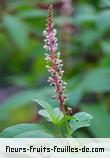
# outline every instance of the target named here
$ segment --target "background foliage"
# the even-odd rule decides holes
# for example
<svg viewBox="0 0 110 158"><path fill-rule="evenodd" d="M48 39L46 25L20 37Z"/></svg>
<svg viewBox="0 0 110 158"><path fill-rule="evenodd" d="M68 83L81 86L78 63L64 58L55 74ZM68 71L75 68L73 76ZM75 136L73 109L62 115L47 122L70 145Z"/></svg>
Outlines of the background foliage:
<svg viewBox="0 0 110 158"><path fill-rule="evenodd" d="M19 123L32 122L32 123L41 121L41 117L36 113L39 108L33 100L36 98L42 98L52 103L52 107L57 105L50 97L53 93L46 82L48 74L45 68L43 42L43 37L42 33L45 27L45 20L47 13L48 4L52 2L54 4L55 12L55 23L58 30L58 35L62 57L64 63L65 75L65 79L68 83L68 97L67 106L71 106L74 114L80 111L86 111L93 115L93 119L92 124L89 128L85 128L76 132L75 137L110 137L110 64L110 0L72 0L72 10L69 15L68 10L64 11L62 7L64 2L63 0L41 0L0 0L0 130L12 125Z"/></svg>

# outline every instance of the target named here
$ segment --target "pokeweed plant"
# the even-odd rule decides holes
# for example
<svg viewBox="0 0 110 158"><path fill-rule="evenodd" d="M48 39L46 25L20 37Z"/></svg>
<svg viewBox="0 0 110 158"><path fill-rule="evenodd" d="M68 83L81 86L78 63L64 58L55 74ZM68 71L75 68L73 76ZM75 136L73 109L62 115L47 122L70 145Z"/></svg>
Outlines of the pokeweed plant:
<svg viewBox="0 0 110 158"><path fill-rule="evenodd" d="M60 57L61 53L59 52L58 51L58 44L56 35L57 31L54 27L53 16L53 7L54 6L50 5L48 11L48 16L47 21L46 28L43 32L44 37L45 37L44 41L45 43L44 48L46 51L45 55L45 59L47 63L46 67L50 74L50 78L49 76L48 81L49 82L51 86L53 86L57 96L53 96L53 99L57 100L59 103L59 107L55 108L51 105L45 101L41 99L37 99L35 100L42 108L43 109L39 110L39 114L43 117L46 122L46 127L42 122L39 124L30 124L28 123L15 125L5 129L0 133L0 137L70 137L74 136L74 132L79 128L89 126L92 118L93 117L89 114L84 112L80 112L73 115L70 107L66 107L66 103L67 97L66 92L67 86L66 88L67 83L63 81L62 76L63 78L63 73L64 74L62 61Z"/></svg>

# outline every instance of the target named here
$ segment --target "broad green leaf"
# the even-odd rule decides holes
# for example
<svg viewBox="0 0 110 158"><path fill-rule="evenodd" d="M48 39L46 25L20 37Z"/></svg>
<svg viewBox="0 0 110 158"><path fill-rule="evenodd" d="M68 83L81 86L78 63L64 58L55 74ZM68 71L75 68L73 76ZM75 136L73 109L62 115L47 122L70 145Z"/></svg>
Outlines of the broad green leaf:
<svg viewBox="0 0 110 158"><path fill-rule="evenodd" d="M110 52L110 41L102 41L100 44L102 50L105 55L107 55L108 54L109 56Z"/></svg>
<svg viewBox="0 0 110 158"><path fill-rule="evenodd" d="M110 0L101 0L100 5L102 7L110 7Z"/></svg>
<svg viewBox="0 0 110 158"><path fill-rule="evenodd" d="M89 114L85 112L78 112L80 113L76 113L74 116L75 119L74 119L70 121L70 125L73 130L74 131L75 131L80 128L90 126L91 120L93 117Z"/></svg>
<svg viewBox="0 0 110 158"><path fill-rule="evenodd" d="M40 109L38 113L42 116L46 118L47 118L47 120L52 122L53 121L51 117L47 111L43 109L41 111Z"/></svg>
<svg viewBox="0 0 110 158"><path fill-rule="evenodd" d="M19 19L16 17L9 15L5 15L3 18L3 23L5 28L13 41L13 44L14 42L17 46L18 47L21 49L26 49L26 46L27 48L29 38L28 33L28 29L26 25Z"/></svg>
<svg viewBox="0 0 110 158"><path fill-rule="evenodd" d="M40 130L44 131L42 130L46 131L46 130L43 126L36 124L32 124L26 123L24 124L20 124L9 127L5 129L0 133L0 137L10 138L15 137L17 137L19 135L25 135L25 133L32 131L36 131L36 133L38 129L38 131Z"/></svg>
<svg viewBox="0 0 110 158"><path fill-rule="evenodd" d="M59 25L57 26L62 26L65 20L65 18L60 16L59 16L55 18L55 24ZM72 18L70 17L68 17L67 21L69 22L67 23L72 23Z"/></svg>
<svg viewBox="0 0 110 158"><path fill-rule="evenodd" d="M79 6L76 11L77 11L75 17L74 15L73 22L75 24L79 24L77 25L81 24L80 25L83 23L88 22L95 21L97 16L95 9L92 5L84 4L80 6Z"/></svg>
<svg viewBox="0 0 110 158"><path fill-rule="evenodd" d="M82 14L80 13L87 15L85 14L91 15L96 13L96 10L94 6L90 4L86 3L83 4L78 6L77 9L77 13L79 13Z"/></svg>
<svg viewBox="0 0 110 158"><path fill-rule="evenodd" d="M83 86L86 92L109 92L110 90L110 69L108 68L96 68L98 69L94 69L89 72L86 74L84 79Z"/></svg>
<svg viewBox="0 0 110 158"><path fill-rule="evenodd" d="M16 136L15 138L54 138L54 136L52 134L48 133L45 131L39 130L35 131L31 130L33 131L26 132Z"/></svg>
<svg viewBox="0 0 110 158"><path fill-rule="evenodd" d="M73 116L66 115L66 116L61 119L58 124L60 126L64 124L65 126L65 122L75 119L77 119Z"/></svg>
<svg viewBox="0 0 110 158"><path fill-rule="evenodd" d="M40 10L36 9L38 10L36 10L32 9L34 10L23 11L18 14L21 18L32 18L43 17L47 16L47 12Z"/></svg>
<svg viewBox="0 0 110 158"><path fill-rule="evenodd" d="M5 101L1 104L0 108L1 118L2 116L2 115L6 114L13 110L21 107L30 103L31 102L33 102L34 98L38 97L42 98L46 98L49 94L50 96L50 89L46 88L42 88L44 89L39 89L39 91L37 90L29 90L20 92L10 97Z"/></svg>
<svg viewBox="0 0 110 158"><path fill-rule="evenodd" d="M90 14L84 14L86 13L82 14L81 13L79 14L75 17L73 19L73 23L79 25L80 25L86 22L92 22L96 20L96 15L94 14L88 15Z"/></svg>
<svg viewBox="0 0 110 158"><path fill-rule="evenodd" d="M68 95L69 99L67 101L68 104L72 106L77 106L84 94L84 90L83 85L78 85L80 86L75 87L73 90L69 91Z"/></svg>
<svg viewBox="0 0 110 158"><path fill-rule="evenodd" d="M82 82L81 77L82 76L78 75L74 77L68 81L68 97L67 104L71 106L77 106L82 98L84 94L84 90Z"/></svg>
<svg viewBox="0 0 110 158"><path fill-rule="evenodd" d="M85 132L85 130L77 130L76 132L75 130L74 137L77 138L90 138L90 136L89 132Z"/></svg>
<svg viewBox="0 0 110 158"><path fill-rule="evenodd" d="M109 58L110 55L107 55L105 56L100 60L99 65L102 67L109 67L110 65L110 56Z"/></svg>
<svg viewBox="0 0 110 158"><path fill-rule="evenodd" d="M54 113L54 114L56 118L56 124L58 124L60 122L64 115L63 114L59 109L60 108L55 108L53 109ZM40 115L47 118L49 122L50 120L52 122L53 121L51 117L47 111L45 110L40 110L39 113Z"/></svg>
<svg viewBox="0 0 110 158"><path fill-rule="evenodd" d="M40 0L30 0L32 1L28 0L18 0L20 1L14 0L9 0L8 7L10 8L14 8L19 9L21 7L25 6L25 7L33 5L37 4L35 3L39 1Z"/></svg>
<svg viewBox="0 0 110 158"><path fill-rule="evenodd" d="M80 33L77 37L77 41L79 41L82 45L84 47L89 47L95 43L101 36L101 33L98 31L94 29L89 29L91 28L84 30L83 29L82 33Z"/></svg>
<svg viewBox="0 0 110 158"><path fill-rule="evenodd" d="M49 104L49 103L47 103L46 101L39 99L34 100L38 103L41 107L47 111L48 114L47 115L49 115L51 117L52 122L56 124L56 116L55 116L54 109L53 109L52 105ZM45 114L46 115L46 114Z"/></svg>
<svg viewBox="0 0 110 158"><path fill-rule="evenodd" d="M93 116L93 119L90 128L89 126L90 131L93 135L95 137L104 138L102 137L106 138L110 137L110 115L108 111L107 111L105 107L106 107L106 105L98 104L91 104L87 105L83 105L81 107L83 108L81 109L89 113Z"/></svg>
<svg viewBox="0 0 110 158"><path fill-rule="evenodd" d="M61 112L59 108L54 108L54 112L58 122L64 117L64 115L62 111Z"/></svg>
<svg viewBox="0 0 110 158"><path fill-rule="evenodd" d="M96 23L98 30L101 30L99 31L103 32L110 28L110 10L105 10L101 12L100 12L97 18Z"/></svg>
<svg viewBox="0 0 110 158"><path fill-rule="evenodd" d="M23 91L16 94L10 97L5 101L1 104L0 109L0 113L3 113L1 112L5 113L6 111L6 113L10 111L26 104L31 102L32 100L33 102L33 98L35 98L37 94L37 91L35 90L26 90L28 91Z"/></svg>

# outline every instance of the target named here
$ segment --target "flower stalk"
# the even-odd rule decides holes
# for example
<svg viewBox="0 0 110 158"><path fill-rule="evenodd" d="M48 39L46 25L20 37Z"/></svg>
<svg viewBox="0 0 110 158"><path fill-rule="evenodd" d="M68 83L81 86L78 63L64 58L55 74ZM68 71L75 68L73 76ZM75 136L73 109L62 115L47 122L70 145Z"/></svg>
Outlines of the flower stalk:
<svg viewBox="0 0 110 158"><path fill-rule="evenodd" d="M54 6L50 5L48 11L48 16L47 21L46 28L43 32L43 34L45 38L44 42L45 42L44 48L46 49L47 53L45 53L45 59L48 65L46 65L46 67L48 70L50 74L50 78L49 76L48 81L50 84L50 85L54 86L55 90L57 94L58 95L53 97L54 99L58 99L60 104L60 110L64 112L65 114L65 102L67 98L66 94L65 96L66 87L67 83L62 80L62 78L64 71L62 67L63 67L62 60L60 58L60 52L58 52L58 46L56 34L57 32L55 28L54 29L53 14L53 7Z"/></svg>

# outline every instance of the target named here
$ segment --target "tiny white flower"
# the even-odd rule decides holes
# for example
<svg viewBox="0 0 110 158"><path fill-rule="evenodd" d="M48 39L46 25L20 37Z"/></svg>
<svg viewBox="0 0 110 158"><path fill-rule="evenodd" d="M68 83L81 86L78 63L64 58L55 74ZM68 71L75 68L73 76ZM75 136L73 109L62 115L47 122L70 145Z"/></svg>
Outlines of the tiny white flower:
<svg viewBox="0 0 110 158"><path fill-rule="evenodd" d="M43 48L45 49L48 49L48 46L46 45L45 44Z"/></svg>
<svg viewBox="0 0 110 158"><path fill-rule="evenodd" d="M53 30L54 35L56 35L57 31L58 30L54 29Z"/></svg>
<svg viewBox="0 0 110 158"><path fill-rule="evenodd" d="M47 32L45 29L43 32L44 37L45 35L46 37Z"/></svg>

